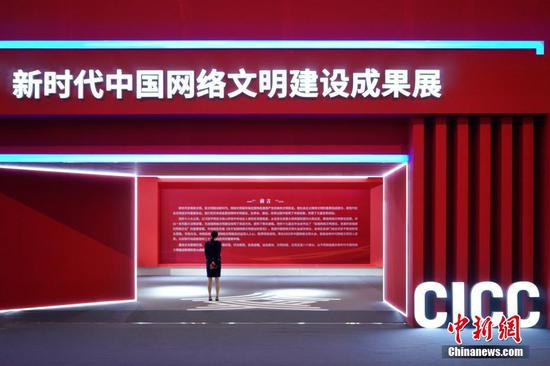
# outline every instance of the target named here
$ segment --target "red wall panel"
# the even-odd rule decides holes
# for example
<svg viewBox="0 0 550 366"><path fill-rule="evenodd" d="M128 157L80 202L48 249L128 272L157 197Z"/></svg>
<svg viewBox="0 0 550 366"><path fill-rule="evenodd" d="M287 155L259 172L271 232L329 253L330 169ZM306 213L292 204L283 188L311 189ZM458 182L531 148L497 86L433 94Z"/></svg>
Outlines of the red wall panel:
<svg viewBox="0 0 550 366"><path fill-rule="evenodd" d="M149 0L84 1L67 3L63 0L51 0L47 2L31 0L23 2L13 1L4 3L0 17L0 32L5 38L20 39L218 39L222 37L229 39L393 39L431 39L438 38L461 39L530 39L539 35L548 35L548 3L544 0L525 0L520 3L512 0L451 0L444 3L437 0L397 0L389 2L344 0L337 3L325 0L305 0L298 2L286 0L271 3L267 10L264 3L251 0L235 0L229 5L213 1L193 1L167 0L152 4ZM365 26L365 14L368 14L368 26Z"/></svg>
<svg viewBox="0 0 550 366"><path fill-rule="evenodd" d="M409 188L410 192L408 212L409 214L409 224L408 233L409 237L408 258L408 273L409 279L407 291L408 300L407 311L407 322L411 325L416 324L412 315L414 312L414 307L413 294L416 287L425 280L424 268L425 264L424 251L426 246L425 239L425 203L426 189L425 185L426 155L426 133L425 122L422 117L413 117L411 123L409 165Z"/></svg>
<svg viewBox="0 0 550 366"><path fill-rule="evenodd" d="M152 177L138 177L138 265L144 267L153 267L158 266L162 263L159 259L160 231L159 225L160 219L159 184L163 184L160 179ZM369 222L370 265L375 266L382 266L382 228L383 224L382 215L382 189L381 180L378 184L376 180L371 178L372 182L365 186L369 193L370 201L369 208L370 224ZM194 185L188 185L189 181L170 180L171 183L175 183L181 188L187 187L188 189ZM236 181L232 180L225 188L235 185Z"/></svg>
<svg viewBox="0 0 550 366"><path fill-rule="evenodd" d="M158 257L159 255L159 204L158 199L159 195L158 188L158 179L151 177L138 177L138 184L138 265L144 267L154 267L158 265L159 261Z"/></svg>
<svg viewBox="0 0 550 366"><path fill-rule="evenodd" d="M0 310L7 309L103 301L134 299L134 241L133 210L134 178L113 177L6 170L0 169L0 295Z"/></svg>
<svg viewBox="0 0 550 366"><path fill-rule="evenodd" d="M406 272L407 266L407 168L408 167L404 166L388 176L384 177L383 190L384 188L384 218L385 222L384 231L384 299L405 314L407 310L407 274Z"/></svg>
<svg viewBox="0 0 550 366"><path fill-rule="evenodd" d="M160 188L160 254L159 263L165 265L203 265L204 255L200 246L207 238L210 230L218 230L224 247L223 262L227 265L271 265L275 266L288 265L370 265L370 221L370 189L380 185L380 181L375 178L367 181L320 181L316 182L278 181L250 181L236 180L221 182L194 182L173 180L162 182ZM219 227L225 221L220 217L231 218L236 217L241 212L232 211L231 207L263 206L267 212L271 206L289 206L297 209L287 209L296 212L303 211L299 206L314 206L327 207L324 211L331 212L329 207L336 206L348 207L357 206L357 211L343 212L337 211L336 216L355 216L358 223L358 236L327 236L314 230L313 235L301 236L294 235L294 231L299 230L292 225L291 236L284 235L285 230L275 236L253 235L256 231L245 227L240 230L239 221L225 229ZM187 226L188 221L193 219L184 207L193 207L204 211L193 215L208 220L198 226ZM258 209L260 219L252 221L248 226L258 226L267 217ZM275 219L299 217L290 214L282 216L276 214ZM332 245L333 244L359 243L358 247ZM208 224L210 217L219 217L215 224ZM246 215L240 217L253 217L253 210L249 212L245 210ZM174 229L183 220L184 230ZM337 231L346 230L339 222ZM324 223L325 214L317 216ZM214 212L206 207L218 207ZM290 245L287 247L280 247L280 243ZM270 201L262 204L262 198ZM275 213L281 209L274 207ZM274 230L268 230L268 235ZM198 249L193 245L200 245Z"/></svg>
<svg viewBox="0 0 550 366"><path fill-rule="evenodd" d="M382 248L383 242L383 187L381 185L370 189L370 232L371 254L371 264L377 266L382 266L383 258L383 252Z"/></svg>
<svg viewBox="0 0 550 366"><path fill-rule="evenodd" d="M365 116L327 118L322 116L252 117L180 117L160 118L152 116L137 117L95 117L61 118L43 117L2 120L0 124L0 152L5 153L326 153L353 153L408 154L408 118Z"/></svg>

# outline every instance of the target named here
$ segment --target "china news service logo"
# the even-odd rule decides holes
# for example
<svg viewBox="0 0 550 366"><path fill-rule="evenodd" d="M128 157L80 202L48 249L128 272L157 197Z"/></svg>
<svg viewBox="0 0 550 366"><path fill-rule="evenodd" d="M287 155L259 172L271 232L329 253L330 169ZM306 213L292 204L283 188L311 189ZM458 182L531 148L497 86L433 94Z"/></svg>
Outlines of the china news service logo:
<svg viewBox="0 0 550 366"><path fill-rule="evenodd" d="M529 350L527 346L518 346L522 342L521 329L521 319L519 315L515 315L508 317L502 315L498 324L496 331L498 334L498 340L505 341L510 339L514 341L517 345L489 344L497 334L493 335L494 321L491 316L481 317L476 315L475 320L472 322L473 330L471 334L472 341L485 341L484 343L475 345L462 345L462 333L466 327L471 322L469 318L459 313L456 320L448 323L447 330L450 334L454 334L455 346L442 346L442 354L444 358L527 358L529 354Z"/></svg>
<svg viewBox="0 0 550 366"><path fill-rule="evenodd" d="M518 344L522 342L520 320L519 315L514 315L510 317L502 316L500 321L498 324L498 340L504 340L513 339ZM472 335L472 339L478 341L484 339L487 343L493 339L493 320L490 315L483 318L476 315L475 320L472 324L474 328ZM455 335L455 343L460 345L462 342L462 338L461 333L470 322L469 318L459 313L456 321L452 322L449 322L447 329L448 332Z"/></svg>

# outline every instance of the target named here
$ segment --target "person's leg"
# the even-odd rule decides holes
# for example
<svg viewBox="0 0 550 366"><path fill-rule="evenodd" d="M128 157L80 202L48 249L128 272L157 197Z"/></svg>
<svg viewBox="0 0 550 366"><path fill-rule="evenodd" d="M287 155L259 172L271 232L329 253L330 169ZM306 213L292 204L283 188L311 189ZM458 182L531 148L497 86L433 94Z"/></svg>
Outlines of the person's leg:
<svg viewBox="0 0 550 366"><path fill-rule="evenodd" d="M218 277L215 278L216 288L216 300L218 300L220 291L220 278Z"/></svg>
<svg viewBox="0 0 550 366"><path fill-rule="evenodd" d="M212 284L212 278L210 277L208 277L208 294L209 300L211 300L211 296Z"/></svg>

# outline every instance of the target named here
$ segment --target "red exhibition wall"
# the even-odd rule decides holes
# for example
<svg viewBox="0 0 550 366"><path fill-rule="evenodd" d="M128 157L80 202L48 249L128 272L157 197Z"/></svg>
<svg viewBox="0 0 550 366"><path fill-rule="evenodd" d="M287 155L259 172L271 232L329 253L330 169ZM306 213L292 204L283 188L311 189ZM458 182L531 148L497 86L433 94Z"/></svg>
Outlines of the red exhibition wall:
<svg viewBox="0 0 550 366"><path fill-rule="evenodd" d="M0 169L0 310L33 307L117 300L134 299L134 178Z"/></svg>
<svg viewBox="0 0 550 366"><path fill-rule="evenodd" d="M196 182L165 180L158 183L155 178L139 178L140 215L139 222L147 222L144 229L140 227L140 265L146 266L165 265L202 265L204 261L202 243L206 241L211 230L219 230L220 240L224 243L223 258L224 264L252 266L311 265L381 265L381 220L373 223L377 227L371 228L371 202L372 190L381 186L380 178L330 181L224 181ZM375 201L382 196L374 194L376 214L382 203ZM151 212L156 206L160 215L156 218Z"/></svg>

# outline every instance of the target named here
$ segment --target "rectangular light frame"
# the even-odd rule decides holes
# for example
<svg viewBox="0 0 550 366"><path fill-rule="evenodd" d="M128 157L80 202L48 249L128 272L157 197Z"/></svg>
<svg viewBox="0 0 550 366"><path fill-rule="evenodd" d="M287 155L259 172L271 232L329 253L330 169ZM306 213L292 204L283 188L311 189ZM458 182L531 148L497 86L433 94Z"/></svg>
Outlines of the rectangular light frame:
<svg viewBox="0 0 550 366"><path fill-rule="evenodd" d="M0 314L7 314L20 311L61 309L125 303L137 301L138 251L138 179L139 175L135 174L120 173L78 169L66 169L9 165L0 165L0 169L14 170L33 171L40 173L56 173L132 177L134 181L133 243L134 249L133 257L134 263L134 295L133 299L77 303L56 305L8 309L0 310ZM409 280L408 271L409 252L408 233L409 217L408 208L409 202L408 163L408 155L385 155L380 156L393 157L399 161L390 161L394 163L402 163L379 176L351 176L347 175L339 176L277 176L259 175L237 176L179 176L157 177L163 179L185 179L218 178L263 179L289 179L293 177L297 179L334 179L353 180L373 178L384 178L405 167L407 171L406 196L406 223L407 227L406 244L406 307L404 311L389 302L385 296L385 280L383 274L383 302L394 310L407 317L408 300L409 292L408 284ZM0 163L13 162L21 163L30 162L37 163L46 161L37 161L43 158L50 159L49 163L72 162L72 161L52 161L54 157L62 156L65 160L71 156L85 156L88 163L94 163L98 161L90 161L91 157L99 155L105 158L122 155L128 158L137 155L126 154L9 154L0 154ZM324 157L329 156L348 157L351 162L357 162L356 156L365 156L372 157L381 155L335 154L330 155L318 154L284 154L274 154L266 156L309 156ZM384 268L386 263L385 216L385 195L383 190L383 260ZM226 155L241 156L241 154L211 154L215 156L222 156ZM138 156L166 156L162 155L148 154ZM4 161L6 155L10 157L12 161ZM267 155L255 154L249 154L258 157ZM18 157L23 157L22 160L14 160ZM174 156L191 156L187 154ZM32 161L24 161L28 160L37 159ZM321 163L325 161L315 161Z"/></svg>

